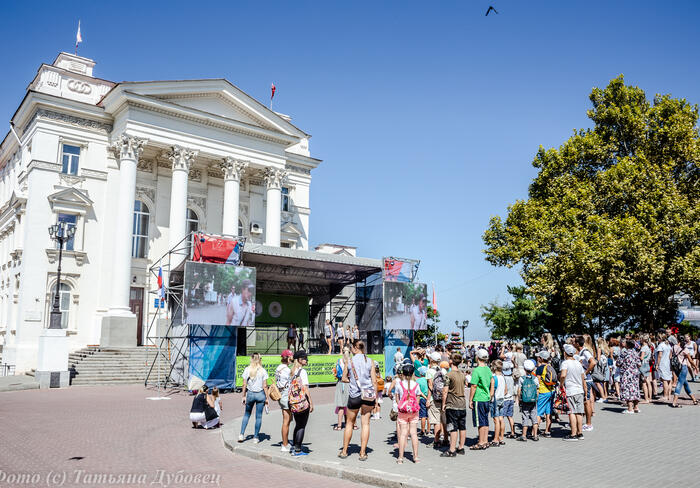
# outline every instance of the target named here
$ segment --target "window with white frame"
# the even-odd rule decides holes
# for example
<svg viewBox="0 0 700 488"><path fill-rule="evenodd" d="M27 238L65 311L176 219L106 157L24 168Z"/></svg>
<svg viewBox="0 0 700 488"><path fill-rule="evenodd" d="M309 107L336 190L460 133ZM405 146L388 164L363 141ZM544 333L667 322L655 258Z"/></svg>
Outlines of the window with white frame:
<svg viewBox="0 0 700 488"><path fill-rule="evenodd" d="M282 206L281 210L287 212L289 211L289 188L287 187L282 187L281 192L281 206Z"/></svg>
<svg viewBox="0 0 700 488"><path fill-rule="evenodd" d="M143 202L139 200L135 200L133 222L132 245L132 258L146 258L148 251L149 221L150 215L148 206Z"/></svg>
<svg viewBox="0 0 700 488"><path fill-rule="evenodd" d="M65 283L61 283L59 290L59 309L62 313L61 320L61 327L64 329L68 328L70 315L71 295L71 289L69 285ZM54 286L51 291L49 306L49 311L52 311L56 292L56 286Z"/></svg>
<svg viewBox="0 0 700 488"><path fill-rule="evenodd" d="M197 232L199 228L199 219L197 214L193 209L188 208L186 218L186 231L188 236L193 232ZM192 255L193 241L191 238L188 245L188 255Z"/></svg>
<svg viewBox="0 0 700 488"><path fill-rule="evenodd" d="M77 220L78 216L73 214L68 214L58 213L58 223L62 222L65 223L65 232L68 232L69 227L77 227ZM75 235L68 240L64 243L64 250L70 251L74 251L74 245ZM58 241L56 241L56 249L58 249L59 245Z"/></svg>
<svg viewBox="0 0 700 488"><path fill-rule="evenodd" d="M78 171L81 147L67 144L62 144L62 173L67 174L76 175Z"/></svg>

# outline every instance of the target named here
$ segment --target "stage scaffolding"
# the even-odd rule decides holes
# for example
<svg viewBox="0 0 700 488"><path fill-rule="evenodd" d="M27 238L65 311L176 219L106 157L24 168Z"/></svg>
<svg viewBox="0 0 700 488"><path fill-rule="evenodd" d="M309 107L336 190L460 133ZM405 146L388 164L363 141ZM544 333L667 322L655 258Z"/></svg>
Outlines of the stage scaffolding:
<svg viewBox="0 0 700 488"><path fill-rule="evenodd" d="M246 237L219 236L201 231L196 231L189 234L156 261L149 269L148 302L147 311L154 307L156 312L151 315L148 311L149 321L146 334L147 350L147 369L145 377L145 386L161 389L173 388L180 389L188 389L189 371L189 344L193 326L183 322L184 290L184 264L192 256L194 247L201 245L200 236L206 236L239 241L240 247L238 265L242 265L242 252L245 245ZM159 273L162 273L165 301L161 301L160 289L157 284ZM152 349L155 353L151 359L148 354ZM200 327L201 332L206 334L205 329Z"/></svg>

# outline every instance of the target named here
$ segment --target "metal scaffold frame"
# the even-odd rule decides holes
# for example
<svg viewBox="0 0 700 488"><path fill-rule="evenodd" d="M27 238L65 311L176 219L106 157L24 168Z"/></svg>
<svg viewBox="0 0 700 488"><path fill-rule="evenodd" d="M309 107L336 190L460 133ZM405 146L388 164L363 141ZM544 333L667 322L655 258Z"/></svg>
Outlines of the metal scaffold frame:
<svg viewBox="0 0 700 488"><path fill-rule="evenodd" d="M220 236L201 231L195 231L188 234L172 248L162 256L149 268L147 317L150 317L146 335L147 351L146 373L144 382L146 387L183 389L188 389L189 371L189 346L192 326L183 323L184 295L184 263L189 259L194 248L202 245L199 236L203 235L220 238L237 240L241 245L240 252L241 257L245 243L245 237ZM158 285L159 272L162 272L165 301L161 301L160 289ZM154 350L153 359L149 358L149 350ZM150 314L151 307L155 308L156 313ZM154 307L157 299L159 304L158 308ZM168 324L163 334L164 323Z"/></svg>

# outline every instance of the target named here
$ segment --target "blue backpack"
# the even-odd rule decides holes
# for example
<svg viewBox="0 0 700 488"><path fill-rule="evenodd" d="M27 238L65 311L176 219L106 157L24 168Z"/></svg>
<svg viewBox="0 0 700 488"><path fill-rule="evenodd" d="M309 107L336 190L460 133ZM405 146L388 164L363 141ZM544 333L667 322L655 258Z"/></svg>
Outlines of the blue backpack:
<svg viewBox="0 0 700 488"><path fill-rule="evenodd" d="M339 382L342 378L343 374L342 364L340 360L339 358L334 368L334 372L335 376Z"/></svg>
<svg viewBox="0 0 700 488"><path fill-rule="evenodd" d="M537 401L537 393L538 395L537 387L533 376L528 374L524 379L521 389L521 403L533 403Z"/></svg>

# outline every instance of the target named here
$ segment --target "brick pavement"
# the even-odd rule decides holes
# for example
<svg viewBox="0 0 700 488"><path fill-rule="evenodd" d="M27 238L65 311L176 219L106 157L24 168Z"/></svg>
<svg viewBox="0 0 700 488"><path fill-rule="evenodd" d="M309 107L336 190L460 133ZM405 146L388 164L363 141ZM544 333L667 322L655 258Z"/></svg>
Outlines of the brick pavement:
<svg viewBox="0 0 700 488"><path fill-rule="evenodd" d="M171 400L154 401L145 399L158 394L139 385L107 387L75 387L59 390L36 390L0 393L0 487L20 486L19 480L9 483L9 475L39 476L41 486L47 486L46 477L51 473L66 474L66 482L61 486L107 486L110 478L98 479L99 474L126 475L130 473L141 476L122 486L164 486L167 482L152 484L161 469L173 475L188 473L220 475L218 486L227 487L254 483L256 488L277 487L282 483L302 485L309 488L327 486L328 479L319 475L294 471L232 454L223 446L220 428L209 431L192 429L188 417L192 397L180 393L171 395ZM241 415L240 393L223 395L225 421ZM334 388L316 388L311 391L319 403L332 402ZM212 486L212 484L181 480L168 486ZM348 482L337 482L338 488L358 486ZM271 413L269 417L277 417L280 413ZM31 482L22 486L38 486ZM85 472L77 479L80 469Z"/></svg>
<svg viewBox="0 0 700 488"><path fill-rule="evenodd" d="M349 451L350 457L343 461L336 457L342 442L342 433L332 430L335 416L331 405L318 406L310 418L305 441L311 455L296 458L279 452L278 430L281 416L275 415L263 425L263 431L272 433L272 440L266 440L257 445L247 442L240 444L236 442L240 426L240 418L223 427L224 440L235 453L302 470L320 473L345 480L359 481L392 488L488 486L514 483L518 486L559 487L608 486L636 488L661 484L682 487L698 487L696 472L700 465L696 454L700 449L700 409L686 400L680 402L685 408L671 409L667 404L640 405L641 414L623 416L620 404L596 404L596 414L593 419L594 431L585 433L585 441L565 442L560 438L568 432L567 424L555 425L552 438L524 443L506 439L507 445L482 451L467 451L466 455L455 458L439 458L439 452L427 447L428 439L418 448L422 463L413 464L409 446L404 465L396 465L396 452L392 446L394 423L388 419L388 402L384 402L384 419L372 422L367 462L358 461L359 433L355 433ZM476 431L468 420L468 445L475 443ZM690 383L695 392L699 389L699 383ZM515 421L519 424L520 416L516 407Z"/></svg>

